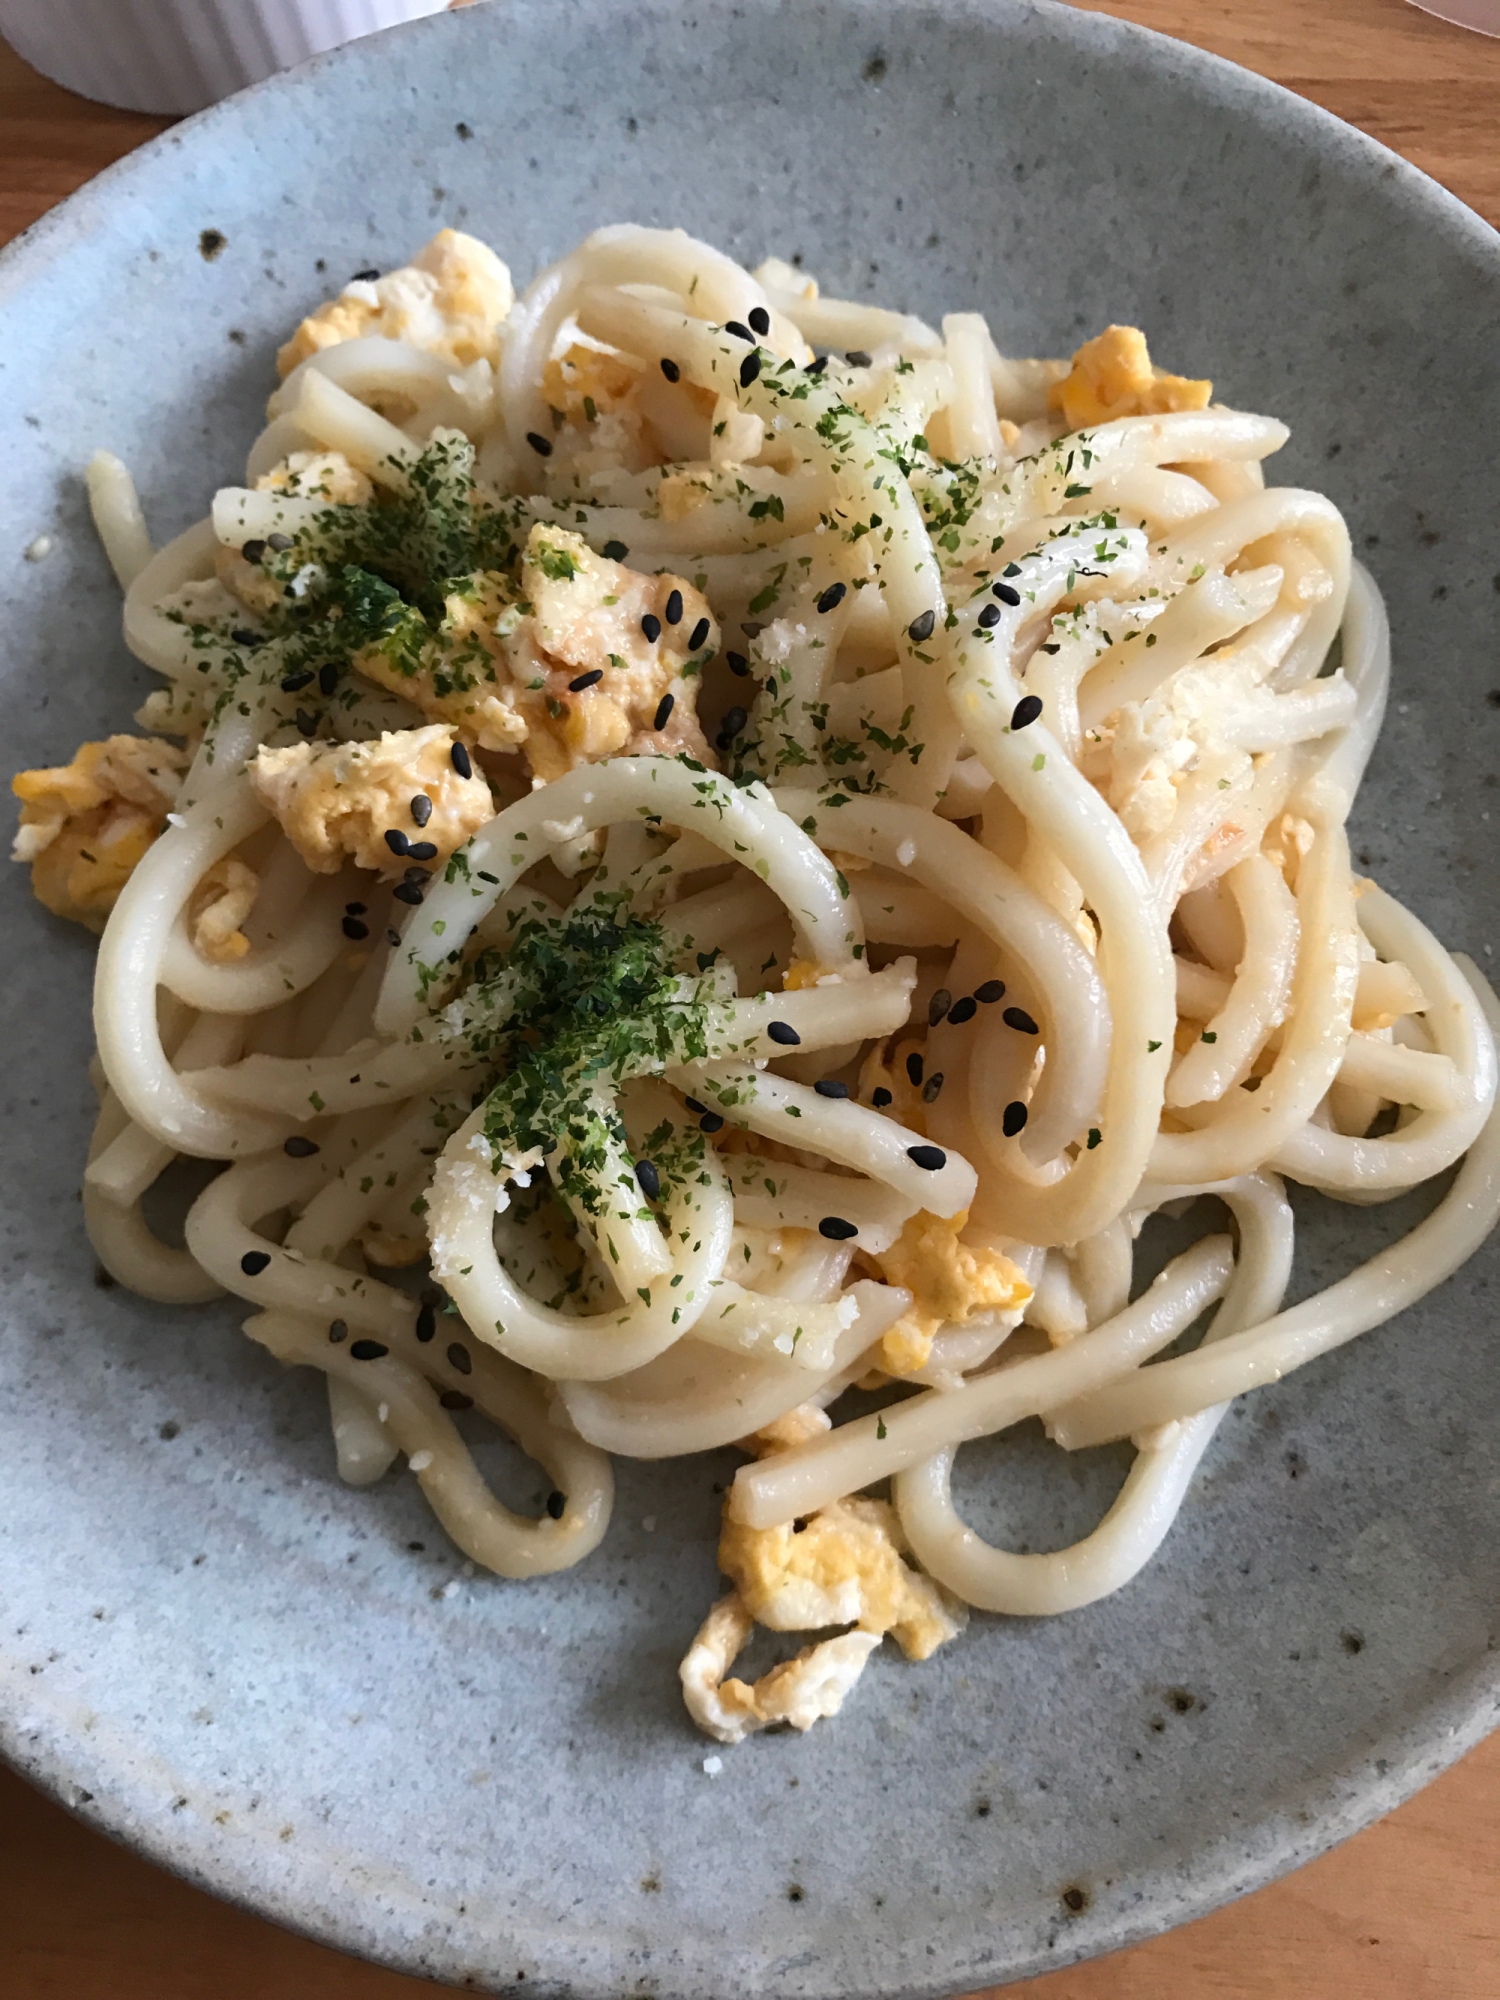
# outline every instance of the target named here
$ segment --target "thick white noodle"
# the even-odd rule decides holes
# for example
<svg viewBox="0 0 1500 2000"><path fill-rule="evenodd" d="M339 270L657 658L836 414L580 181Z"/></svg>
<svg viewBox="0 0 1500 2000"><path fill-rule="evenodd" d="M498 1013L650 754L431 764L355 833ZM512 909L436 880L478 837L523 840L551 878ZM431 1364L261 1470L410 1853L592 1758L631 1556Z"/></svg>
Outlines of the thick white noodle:
<svg viewBox="0 0 1500 2000"><path fill-rule="evenodd" d="M1126 1585L1156 1553L1175 1518L1227 1405L1165 1427L1138 1441L1137 1455L1122 1488L1098 1527L1076 1545L1046 1554L1018 1554L991 1547L961 1520L951 1497L951 1479L956 1447L950 1446L898 1475L893 1492L906 1536L926 1571L974 1607L1019 1616L1051 1615L1081 1607ZM1257 1174L1207 1190L1225 1200L1239 1224L1240 1240L1234 1275L1204 1342L1220 1339L1277 1311L1290 1275L1293 1247L1292 1213L1276 1180Z"/></svg>

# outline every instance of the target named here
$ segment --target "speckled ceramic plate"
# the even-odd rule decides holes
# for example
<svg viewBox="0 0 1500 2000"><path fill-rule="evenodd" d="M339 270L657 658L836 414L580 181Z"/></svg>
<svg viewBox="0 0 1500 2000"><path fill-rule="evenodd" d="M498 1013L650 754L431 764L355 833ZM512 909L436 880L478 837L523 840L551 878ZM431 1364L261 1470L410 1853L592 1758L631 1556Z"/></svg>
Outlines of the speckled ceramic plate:
<svg viewBox="0 0 1500 2000"><path fill-rule="evenodd" d="M20 1767L91 1821L203 1885L348 1949L461 1983L561 1996L930 1996L1027 1975L1175 1924L1276 1875L1385 1811L1485 1732L1500 1700L1500 1392L1492 1251L1402 1321L1236 1408L1163 1555L1122 1595L1051 1623L981 1619L924 1668L882 1654L836 1725L745 1744L711 1778L679 1702L674 1665L713 1593L717 1462L627 1467L608 1545L575 1573L522 1587L469 1576L404 1476L360 1495L335 1479L319 1381L278 1372L223 1310L164 1311L97 1286L75 1195L87 1121L89 943L45 918L16 870L5 877L4 1294L0 1363L0 1742ZM13 764L48 761L125 716L145 678L119 644L117 597L87 525L79 470L101 442L132 460L158 534L182 527L240 464L284 329L350 270L398 261L443 220L485 234L525 277L602 221L677 222L745 257L797 252L834 288L931 313L977 303L1011 352L1061 352L1111 318L1143 323L1162 359L1293 426L1276 476L1329 491L1391 600L1398 667L1391 718L1356 813L1359 857L1484 963L1499 937L1492 828L1497 749L1500 239L1427 180L1322 113L1218 61L1098 17L991 1L595 4L518 0L399 29L237 98L155 142L75 197L0 261L4 739ZM976 1522L1015 1543L1054 1547L1094 1520L1122 1473L1114 1452L1048 1465L1025 1433L964 1460ZM1307 1202L1301 1284L1325 1281L1412 1220L1421 1200L1374 1212Z"/></svg>

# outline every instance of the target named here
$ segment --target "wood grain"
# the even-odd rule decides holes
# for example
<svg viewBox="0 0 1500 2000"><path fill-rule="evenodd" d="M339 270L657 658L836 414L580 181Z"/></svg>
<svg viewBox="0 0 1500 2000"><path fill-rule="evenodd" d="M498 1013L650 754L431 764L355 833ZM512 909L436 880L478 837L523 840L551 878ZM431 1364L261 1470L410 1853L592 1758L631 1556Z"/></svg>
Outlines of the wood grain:
<svg viewBox="0 0 1500 2000"><path fill-rule="evenodd" d="M1031 2000L1493 2000L1500 1990L1500 1740L1497 1736L1388 1819L1293 1876L1202 1921L1102 1961L1048 1975L1020 1990ZM6 2000L406 2000L441 1989L354 1961L213 1900L111 1844L9 1774L0 1771L0 1988ZM1500 225L1500 44L1450 27L1397 0L1129 0L1078 0L1206 48L1276 80L1371 133ZM169 122L92 106L40 78L0 43L0 242L20 232L73 189Z"/></svg>

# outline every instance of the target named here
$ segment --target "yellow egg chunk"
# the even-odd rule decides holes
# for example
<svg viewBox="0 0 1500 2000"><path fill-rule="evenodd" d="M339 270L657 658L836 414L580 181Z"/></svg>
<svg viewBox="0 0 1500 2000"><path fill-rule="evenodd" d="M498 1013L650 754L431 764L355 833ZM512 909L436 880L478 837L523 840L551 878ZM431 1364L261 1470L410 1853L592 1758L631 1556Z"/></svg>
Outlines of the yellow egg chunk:
<svg viewBox="0 0 1500 2000"><path fill-rule="evenodd" d="M336 873L347 859L392 878L401 877L411 860L438 868L495 814L492 794L482 774L461 777L452 760L455 733L443 724L412 730L382 733L378 740L344 743L314 741L261 750L246 768L252 787L274 815L309 868L318 873ZM402 835L395 852L386 838L388 831Z"/></svg>
<svg viewBox="0 0 1500 2000"><path fill-rule="evenodd" d="M482 359L495 368L499 358L498 326L510 313L515 295L507 266L489 247L471 236L445 227L423 249L410 264L373 279L353 279L341 294L304 319L277 355L277 369L283 379L312 354L354 338L373 336L402 341L436 354L462 368Z"/></svg>
<svg viewBox="0 0 1500 2000"><path fill-rule="evenodd" d="M965 1613L935 1582L903 1561L904 1545L895 1513L888 1503L858 1497L830 1504L801 1523L757 1530L725 1516L719 1548L719 1568L731 1579L747 1612L760 1624L775 1631L812 1630L840 1624L894 1637L909 1659L924 1659L962 1628Z"/></svg>
<svg viewBox="0 0 1500 2000"><path fill-rule="evenodd" d="M1213 384L1206 380L1191 380L1156 370L1151 363L1145 335L1138 328L1113 325L1074 352L1070 373L1049 390L1049 408L1060 411L1070 431L1127 417L1204 409L1209 403Z"/></svg>
<svg viewBox="0 0 1500 2000"><path fill-rule="evenodd" d="M338 505L368 505L374 497L374 483L341 453L333 450L295 451L254 480L255 490L276 492L298 497L321 498Z"/></svg>
<svg viewBox="0 0 1500 2000"><path fill-rule="evenodd" d="M260 878L254 870L233 854L222 859L201 878L189 903L189 923L196 950L212 963L231 964L246 956L251 946L241 927L251 912L259 892Z"/></svg>
<svg viewBox="0 0 1500 2000"><path fill-rule="evenodd" d="M161 739L121 735L81 745L69 765L23 771L12 778L12 789L23 805L11 858L31 865L33 893L53 913L100 931L129 875L162 829L189 760L187 751Z"/></svg>
<svg viewBox="0 0 1500 2000"><path fill-rule="evenodd" d="M433 721L447 724L489 751L517 751L528 739L528 722L520 711L501 630L516 617L514 586L503 573L480 571L444 596L444 614L436 634L422 644L419 666L412 672L379 647L365 647L353 657L360 675L409 702Z"/></svg>
<svg viewBox="0 0 1500 2000"><path fill-rule="evenodd" d="M958 1239L969 1218L966 1210L944 1219L923 1210L909 1219L891 1248L872 1258L888 1283L910 1289L914 1304L883 1336L879 1351L881 1365L892 1374L905 1374L922 1367L929 1357L935 1333L946 1323L965 1325L976 1311L992 1309L1012 1310L1026 1303L1032 1292L1017 1266L1000 1251L961 1243Z"/></svg>
<svg viewBox="0 0 1500 2000"><path fill-rule="evenodd" d="M700 668L718 647L718 628L705 599L685 578L647 575L592 551L579 535L541 524L532 528L522 562L521 588L531 611L514 632L509 653L518 707L526 721L525 751L536 779L549 782L581 764L620 754L690 755L707 765L713 762L695 714ZM581 678L598 674L581 688Z"/></svg>

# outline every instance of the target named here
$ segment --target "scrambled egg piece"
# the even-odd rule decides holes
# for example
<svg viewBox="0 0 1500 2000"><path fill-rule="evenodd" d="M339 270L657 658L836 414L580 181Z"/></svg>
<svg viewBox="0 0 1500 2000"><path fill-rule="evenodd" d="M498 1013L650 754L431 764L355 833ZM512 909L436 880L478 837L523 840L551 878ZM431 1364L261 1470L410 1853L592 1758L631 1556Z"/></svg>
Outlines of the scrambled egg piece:
<svg viewBox="0 0 1500 2000"><path fill-rule="evenodd" d="M1231 758L1222 775L1229 779L1251 770L1251 755L1225 742L1225 727L1274 713L1280 698L1263 684L1264 668L1252 652L1212 655L1195 665L1178 670L1157 693L1119 707L1090 766L1092 773L1106 773L1106 796L1132 837L1141 842L1172 827L1182 782L1207 754Z"/></svg>
<svg viewBox="0 0 1500 2000"><path fill-rule="evenodd" d="M686 1707L704 1732L732 1745L752 1732L783 1722L803 1731L838 1711L887 1631L911 1660L925 1659L965 1627L967 1607L903 1558L909 1553L895 1510L886 1502L855 1497L833 1503L804 1520L770 1529L752 1529L730 1518L726 1499L718 1565L736 1588L713 1606L679 1667ZM854 1628L807 1647L751 1684L726 1676L758 1622L772 1631L794 1631L848 1625ZM741 1447L763 1457L795 1446L830 1430L830 1420L818 1404L808 1401L743 1440Z"/></svg>
<svg viewBox="0 0 1500 2000"><path fill-rule="evenodd" d="M301 742L281 748L262 747L247 768L252 787L276 817L299 854L313 872L335 874L348 856L359 866L399 878L411 860L437 868L495 814L490 789L482 774L461 778L452 761L455 733L444 725L433 725L413 730L383 733L377 741L347 743ZM385 836L389 830L406 837L395 853Z"/></svg>
<svg viewBox="0 0 1500 2000"><path fill-rule="evenodd" d="M331 450L294 452L255 480L255 490L276 492L299 497L324 498L332 504L367 505L373 500L375 488L372 481L341 453Z"/></svg>
<svg viewBox="0 0 1500 2000"><path fill-rule="evenodd" d="M804 1732L816 1721L837 1713L881 1639L878 1633L855 1630L807 1647L751 1685L725 1676L752 1633L754 1622L735 1593L715 1603L679 1668L686 1707L701 1730L725 1744L737 1744L748 1734L783 1721Z"/></svg>
<svg viewBox="0 0 1500 2000"><path fill-rule="evenodd" d="M138 738L123 734L81 745L69 765L20 772L12 780L12 790L23 803L12 859L31 864L33 893L50 910L99 932L134 867L158 835L178 793L189 753L159 738Z"/></svg>
<svg viewBox="0 0 1500 2000"><path fill-rule="evenodd" d="M719 1564L751 1617L768 1629L782 1632L851 1624L880 1635L890 1632L909 1659L925 1659L962 1627L941 1587L903 1561L904 1542L894 1510L887 1502L857 1497L834 1502L801 1522L768 1529L750 1528L726 1516L719 1546Z"/></svg>
<svg viewBox="0 0 1500 2000"><path fill-rule="evenodd" d="M529 725L517 706L517 690L511 680L502 635L520 619L511 583L501 572L477 572L444 598L444 615L435 638L423 645L420 665L412 672L380 646L367 647L353 657L357 670L367 679L412 703L427 717L457 729L489 751L516 751L526 742Z"/></svg>
<svg viewBox="0 0 1500 2000"><path fill-rule="evenodd" d="M592 551L580 536L559 528L539 525L532 528L522 563L522 590L532 613L518 625L511 643L511 671L517 687L516 704L526 723L525 750L536 778L547 783L581 764L620 754L688 754L707 764L712 762L696 716L698 672L718 647L718 629L705 599L687 580L672 575L648 576ZM573 685L582 675L598 671L603 676L583 690ZM659 636L648 639L643 620L654 620ZM672 696L668 714L656 721L667 696Z"/></svg>
<svg viewBox="0 0 1500 2000"><path fill-rule="evenodd" d="M587 484L589 477L614 471L641 472L664 456L662 444L640 405L639 392L644 368L634 357L576 340L563 354L548 361L543 370L542 390L549 406L562 419L566 428L555 444L574 473Z"/></svg>
<svg viewBox="0 0 1500 2000"><path fill-rule="evenodd" d="M201 878L190 900L188 916L195 947L210 963L231 964L246 956L251 946L241 927L254 907L261 881L255 870L233 855L223 858Z"/></svg>
<svg viewBox="0 0 1500 2000"><path fill-rule="evenodd" d="M977 1310L1021 1308L1031 1296L1031 1290L1017 1266L999 1251L964 1244L958 1239L969 1218L967 1210L945 1219L923 1210L907 1221L898 1240L885 1251L871 1257L888 1283L910 1289L914 1305L882 1336L878 1364L889 1374L902 1375L921 1368L929 1358L934 1336L945 1323L967 1324Z"/></svg>
<svg viewBox="0 0 1500 2000"><path fill-rule="evenodd" d="M524 751L536 782L547 783L577 766L618 754L690 754L706 764L714 763L695 714L699 671L718 646L718 631L704 598L684 578L649 576L593 552L580 536L559 527L535 525L522 558L519 602L510 581L500 572L479 572L446 598L443 623L414 673L377 646L364 649L354 660L360 674L415 704L424 714L462 729L487 750ZM680 618L670 624L666 616L674 595L681 598ZM657 640L647 639L642 621L650 616L659 628ZM594 672L600 677L579 688L579 679Z"/></svg>
<svg viewBox="0 0 1500 2000"><path fill-rule="evenodd" d="M550 360L544 365L542 387L548 406L574 424L595 424L601 415L617 414L628 405L642 373L642 364L622 353L575 342L559 357Z"/></svg>
<svg viewBox="0 0 1500 2000"><path fill-rule="evenodd" d="M509 315L515 296L508 268L485 243L447 227L439 232L409 265L372 280L352 280L340 295L303 320L277 356L278 373L283 379L312 354L354 338L372 336L400 340L433 353L462 369L481 359L496 367L499 359L498 327Z"/></svg>
<svg viewBox="0 0 1500 2000"><path fill-rule="evenodd" d="M1071 431L1130 416L1202 409L1209 404L1212 382L1188 380L1153 368L1144 334L1137 328L1113 325L1074 352L1071 372L1049 390L1049 408L1060 412Z"/></svg>

